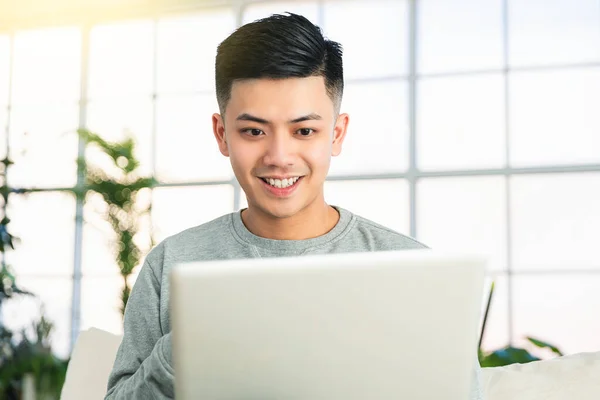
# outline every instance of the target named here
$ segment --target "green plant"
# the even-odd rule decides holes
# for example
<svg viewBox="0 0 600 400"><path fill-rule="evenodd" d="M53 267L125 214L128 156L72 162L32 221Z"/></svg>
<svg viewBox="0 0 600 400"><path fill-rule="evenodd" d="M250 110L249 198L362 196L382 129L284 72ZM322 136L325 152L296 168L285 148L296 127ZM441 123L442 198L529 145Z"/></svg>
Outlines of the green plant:
<svg viewBox="0 0 600 400"><path fill-rule="evenodd" d="M3 302L7 299L11 298L16 295L32 295L32 293L26 291L19 288L16 284L16 279L9 266L3 263L0 270L0 309Z"/></svg>
<svg viewBox="0 0 600 400"><path fill-rule="evenodd" d="M10 232L9 226L10 220L6 214L6 210L8 203L10 194L21 194L26 193L26 190L12 188L7 185L6 172L8 167L14 163L7 156L2 160L0 160L0 197L2 200L1 209L3 214L0 223L0 255L2 256L0 274L0 309L1 311L2 302L16 294L29 294L16 286L14 275L7 264L6 266L4 255L7 251L14 248L14 243L18 241Z"/></svg>
<svg viewBox="0 0 600 400"><path fill-rule="evenodd" d="M66 375L69 360L63 360L52 354L49 338L53 329L53 324L46 319L42 312L42 317L31 325L34 336L33 340L29 340L25 328L20 332L21 338L20 342L15 343L14 334L3 327L0 327L0 398L9 399L17 399L21 397L23 378L29 373L34 379L38 399L59 399Z"/></svg>
<svg viewBox="0 0 600 400"><path fill-rule="evenodd" d="M0 221L0 254L1 258L0 275L0 313L4 301L16 295L27 294L31 294L17 287L15 277L10 268L5 261L5 255L8 250L14 250L14 243L19 240L10 233L9 225L11 221L6 214L10 194L21 194L26 193L26 190L12 188L7 185L6 172L8 167L14 163L7 156L2 160L0 160L0 198L2 199L1 210L3 215ZM1 319L0 317L0 328L2 328Z"/></svg>
<svg viewBox="0 0 600 400"><path fill-rule="evenodd" d="M540 360L540 358L525 349L508 345L500 349L485 353L482 349L482 343L485 333L490 308L495 288L495 282L492 282L489 293L481 331L478 352L479 360L481 367L495 367L508 365L518 363L526 363ZM564 354L555 346L538 339L531 337L525 337L526 340L537 348L544 349L549 349L558 356L562 356Z"/></svg>
<svg viewBox="0 0 600 400"><path fill-rule="evenodd" d="M36 386L36 390L40 399L58 399L65 379L68 360L61 360L52 354L49 338L53 328L52 323L46 319L42 312L41 318L32 324L34 339L30 341L24 329L17 335L2 324L2 315L0 315L0 399L12 400L20 398L24 376L29 373L34 379ZM6 170L12 163L8 157L0 161L0 195L2 199L1 210L3 214L0 224L0 254L2 258L0 273L0 314L5 301L24 295L35 298L33 294L22 289L17 286L15 276L5 261L5 253L10 250L14 250L14 244L19 240L10 233L9 225L11 220L5 215L10 194L26 194L28 190L11 188L7 185Z"/></svg>
<svg viewBox="0 0 600 400"><path fill-rule="evenodd" d="M82 190L77 191L77 195L85 199L88 192L94 192L101 195L108 208L105 217L110 224L117 237L115 249L115 256L124 284L121 296L121 312L123 315L131 290L128 282L128 278L139 263L142 256L142 252L134 240L139 231L139 222L142 216L150 211L150 207L139 209L136 203L136 198L140 190L154 187L156 183L155 179L150 177L141 177L137 174L139 163L135 155L135 141L129 137L121 141L113 143L107 142L97 134L81 128L78 133L87 146L94 145L107 155L115 172L111 174L99 168L89 165L85 157L78 160L79 166L84 175L85 183Z"/></svg>

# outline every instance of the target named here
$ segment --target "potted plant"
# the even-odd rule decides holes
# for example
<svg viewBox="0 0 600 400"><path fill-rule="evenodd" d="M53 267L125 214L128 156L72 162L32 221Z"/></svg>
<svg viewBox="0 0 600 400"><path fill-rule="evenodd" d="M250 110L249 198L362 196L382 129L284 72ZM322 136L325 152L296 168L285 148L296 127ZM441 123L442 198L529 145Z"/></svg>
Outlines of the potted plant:
<svg viewBox="0 0 600 400"><path fill-rule="evenodd" d="M508 345L500 349L485 353L482 349L482 342L484 337L490 308L493 297L496 282L492 282L487 301L485 313L480 335L478 350L479 360L481 367L498 367L518 363L523 364L542 359L524 349ZM557 347L544 341L528 336L524 338L537 348L544 349L550 349L556 356L562 356L563 354Z"/></svg>
<svg viewBox="0 0 600 400"><path fill-rule="evenodd" d="M49 339L53 328L52 323L45 318L42 311L40 319L32 323L33 339L29 337L25 329L16 334L7 328L2 321L2 307L4 303L18 296L36 296L17 286L15 277L10 268L5 262L5 253L10 250L14 250L14 244L17 240L10 232L9 226L10 220L6 214L6 210L10 194L24 194L26 190L10 188L6 182L6 168L13 163L6 157L0 164L0 177L2 184L0 188L3 215L0 224L0 253L2 260L0 271L0 398L8 400L15 400L23 398L24 382L33 382L31 389L35 392L37 399L44 400L58 399L65 379L68 360L63 360L56 357L52 353Z"/></svg>
<svg viewBox="0 0 600 400"><path fill-rule="evenodd" d="M123 315L131 290L128 278L139 263L142 257L142 251L134 240L139 231L139 220L150 211L150 206L140 209L136 204L136 198L141 190L151 188L156 185L156 180L151 177L143 177L138 174L139 163L135 154L135 142L133 138L128 137L121 141L112 143L105 140L97 134L81 128L78 133L85 143L86 147L95 146L108 158L111 164L111 173L88 163L84 156L78 160L80 171L84 173L85 183L83 189L75 192L85 200L88 193L92 192L101 195L103 200L106 204L106 214L102 216L109 222L117 238L114 247L115 258L119 268L124 284L121 296L121 312Z"/></svg>

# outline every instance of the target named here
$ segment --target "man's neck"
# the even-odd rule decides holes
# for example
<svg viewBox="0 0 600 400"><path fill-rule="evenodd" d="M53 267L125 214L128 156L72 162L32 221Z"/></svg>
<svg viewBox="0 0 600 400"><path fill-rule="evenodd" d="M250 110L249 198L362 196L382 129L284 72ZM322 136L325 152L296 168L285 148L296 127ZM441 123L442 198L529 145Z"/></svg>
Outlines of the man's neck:
<svg viewBox="0 0 600 400"><path fill-rule="evenodd" d="M243 223L250 232L257 236L269 239L280 240L302 240L314 238L324 235L333 229L339 220L339 212L322 201L317 204L311 205L293 216L285 218L275 218L255 209L249 208L243 211L241 215Z"/></svg>

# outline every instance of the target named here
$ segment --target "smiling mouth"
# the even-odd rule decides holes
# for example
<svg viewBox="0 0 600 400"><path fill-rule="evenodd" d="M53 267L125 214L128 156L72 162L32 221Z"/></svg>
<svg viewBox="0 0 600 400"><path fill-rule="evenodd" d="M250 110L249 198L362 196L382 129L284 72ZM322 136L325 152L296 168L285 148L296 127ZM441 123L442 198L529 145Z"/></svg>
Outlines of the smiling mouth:
<svg viewBox="0 0 600 400"><path fill-rule="evenodd" d="M267 184L275 188L282 189L290 187L296 184L297 181L303 177L295 177L284 179L260 178L260 179Z"/></svg>

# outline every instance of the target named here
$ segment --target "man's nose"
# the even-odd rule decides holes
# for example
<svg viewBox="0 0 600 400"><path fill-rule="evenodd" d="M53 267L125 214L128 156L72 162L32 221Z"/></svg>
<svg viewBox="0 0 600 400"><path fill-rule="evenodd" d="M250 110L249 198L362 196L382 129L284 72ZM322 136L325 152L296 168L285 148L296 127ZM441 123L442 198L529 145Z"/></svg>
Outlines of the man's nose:
<svg viewBox="0 0 600 400"><path fill-rule="evenodd" d="M293 160L295 149L293 138L286 134L281 134L277 133L269 138L268 143L264 157L264 163L267 165L283 168L293 165Z"/></svg>

